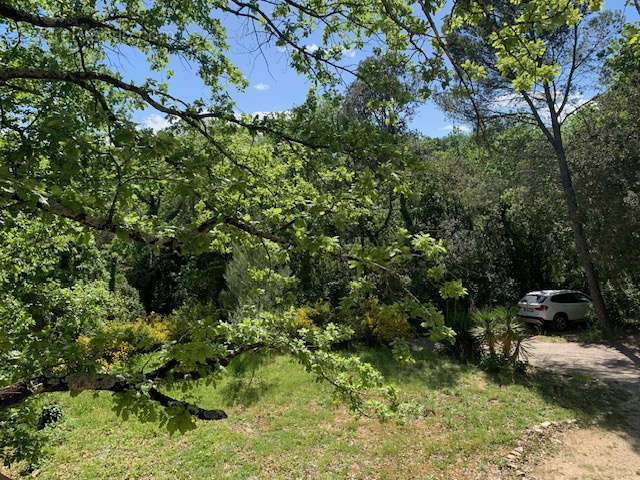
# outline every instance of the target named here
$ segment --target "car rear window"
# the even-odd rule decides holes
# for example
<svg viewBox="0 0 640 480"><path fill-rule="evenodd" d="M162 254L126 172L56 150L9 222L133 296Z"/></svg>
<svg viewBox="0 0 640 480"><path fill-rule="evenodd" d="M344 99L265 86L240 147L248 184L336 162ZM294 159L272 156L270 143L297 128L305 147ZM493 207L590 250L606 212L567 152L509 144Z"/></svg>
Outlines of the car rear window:
<svg viewBox="0 0 640 480"><path fill-rule="evenodd" d="M524 296L521 300L521 302L525 302L529 304L538 303L543 303L546 299L547 297L543 295L539 295L529 294Z"/></svg>

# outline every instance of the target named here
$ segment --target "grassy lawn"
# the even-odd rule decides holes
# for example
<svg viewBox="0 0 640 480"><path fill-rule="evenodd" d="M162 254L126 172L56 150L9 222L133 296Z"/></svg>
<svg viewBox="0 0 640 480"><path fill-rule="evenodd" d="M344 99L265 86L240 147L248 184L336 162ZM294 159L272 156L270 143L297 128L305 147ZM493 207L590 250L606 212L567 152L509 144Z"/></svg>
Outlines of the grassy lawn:
<svg viewBox="0 0 640 480"><path fill-rule="evenodd" d="M376 365L410 397L424 406L427 416L406 425L354 418L340 406L331 403L328 386L316 382L296 364L285 357L275 356L261 365L253 378L251 369L236 379L230 378L215 387L200 386L197 392L203 406L225 408L230 418L217 422L198 422L197 428L182 434L171 434L153 422L144 423L134 417L124 420L116 414L109 393L84 393L77 396L61 395L55 397L65 410L65 419L58 427L60 439L41 466L38 479L182 479L315 478L444 479L487 478L485 473L504 456L527 427L542 421L569 418L589 419L615 407L620 394L584 377L556 377L549 374L529 375L526 380L497 379L473 367L430 352L421 353L415 366L405 367L395 362L388 353L368 350L361 354Z"/></svg>

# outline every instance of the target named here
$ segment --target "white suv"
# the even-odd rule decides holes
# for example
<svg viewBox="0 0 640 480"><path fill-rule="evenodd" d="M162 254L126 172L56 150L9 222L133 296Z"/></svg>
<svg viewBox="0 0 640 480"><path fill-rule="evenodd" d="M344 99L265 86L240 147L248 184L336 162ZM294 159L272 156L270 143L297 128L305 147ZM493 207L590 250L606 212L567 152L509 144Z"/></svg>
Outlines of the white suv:
<svg viewBox="0 0 640 480"><path fill-rule="evenodd" d="M585 318L589 306L591 302L590 298L586 295L578 291L568 290L544 290L540 291L534 291L527 294L519 301L518 305L520 309L519 314L524 320L541 326L545 322L552 322L553 326L558 330L562 330L566 328L569 321L581 320Z"/></svg>

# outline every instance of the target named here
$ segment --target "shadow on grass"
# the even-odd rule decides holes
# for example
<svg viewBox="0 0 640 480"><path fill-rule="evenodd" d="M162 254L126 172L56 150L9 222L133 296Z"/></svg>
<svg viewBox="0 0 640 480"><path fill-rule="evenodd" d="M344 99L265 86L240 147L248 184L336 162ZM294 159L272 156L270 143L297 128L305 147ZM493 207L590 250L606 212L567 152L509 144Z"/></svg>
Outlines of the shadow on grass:
<svg viewBox="0 0 640 480"><path fill-rule="evenodd" d="M474 369L472 365L454 360L446 355L427 350L413 353L415 364L405 364L395 359L390 349L382 348L349 352L356 353L362 360L371 364L383 374L387 380L395 383L418 382L431 389L450 387L459 383L460 376Z"/></svg>
<svg viewBox="0 0 640 480"><path fill-rule="evenodd" d="M621 432L627 437L636 451L640 451L640 401L631 389L626 385L610 384L581 373L548 371L531 367L526 369L526 373L510 371L486 374L489 380L498 386L519 385L535 392L548 403L565 408L573 412L582 426L593 425L609 430ZM396 383L417 382L431 389L443 389L460 384L461 376L478 368L474 365L461 362L443 354L430 351L419 352L415 355L416 363L412 365L406 365L394 359L390 351L385 349L354 352L381 371L389 381Z"/></svg>
<svg viewBox="0 0 640 480"><path fill-rule="evenodd" d="M635 383L607 382L576 371L545 370L528 366L525 373L503 372L487 374L489 378L498 385L518 384L534 391L548 403L562 407L574 412L577 420L582 427L595 426L608 430L622 433L636 451L640 451L640 404ZM615 365L611 365L610 369L615 369Z"/></svg>
<svg viewBox="0 0 640 480"><path fill-rule="evenodd" d="M248 377L244 375L231 378L225 386L220 387L220 392L224 399L224 406L240 406L247 407L256 403L273 388L273 384L250 374Z"/></svg>
<svg viewBox="0 0 640 480"><path fill-rule="evenodd" d="M515 379L514 381L535 390L547 401L574 411L583 426L593 425L607 430L620 432L627 438L634 450L640 452L640 400L636 392L615 384L607 383L587 375L575 372L565 373L550 372L536 369L532 369L527 375Z"/></svg>
<svg viewBox="0 0 640 480"><path fill-rule="evenodd" d="M273 362L275 358L273 354L266 352L247 352L234 359L228 367L229 377L224 385L220 386L219 391L223 398L223 402L225 406L240 406L247 407L256 403L274 387L274 383L266 380L260 376L260 369L269 363Z"/></svg>
<svg viewBox="0 0 640 480"><path fill-rule="evenodd" d="M584 345L599 344L613 346L620 343L638 342L640 338L640 322L630 322L614 325L610 330L603 330L593 323L584 321L571 322L566 329L561 331L557 331L550 325L536 326L528 323L529 331L531 335L544 337L547 341L556 341L561 342L566 341L573 342L577 342Z"/></svg>
<svg viewBox="0 0 640 480"><path fill-rule="evenodd" d="M494 374L488 375L497 384L515 383L536 391L540 395L548 402L574 411L581 416L583 421L598 420L621 407L623 403L631 398L631 393L618 387L612 386L586 375L575 373L562 374L538 369L530 368L526 374L516 374L512 376Z"/></svg>

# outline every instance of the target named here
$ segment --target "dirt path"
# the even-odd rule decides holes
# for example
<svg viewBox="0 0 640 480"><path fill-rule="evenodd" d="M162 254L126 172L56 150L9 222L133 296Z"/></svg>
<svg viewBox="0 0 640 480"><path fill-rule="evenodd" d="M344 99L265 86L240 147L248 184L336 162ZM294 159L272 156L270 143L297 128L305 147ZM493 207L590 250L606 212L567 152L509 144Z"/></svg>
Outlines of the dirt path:
<svg viewBox="0 0 640 480"><path fill-rule="evenodd" d="M628 390L633 395L625 406L627 411L624 428L617 430L607 430L599 427L595 427L566 431L560 438L561 442L553 455L549 457L535 468L532 478L540 480L640 480L640 342L638 337L631 337L610 346L572 342L550 342L533 339L529 347L529 362L536 367L583 373Z"/></svg>
<svg viewBox="0 0 640 480"><path fill-rule="evenodd" d="M607 346L599 344L587 344L575 342L553 342L537 340L535 338L526 346L529 354L528 360L531 365L538 367L577 372L592 376L609 383L614 383L632 392L640 393L640 345L637 338L631 338L619 342L612 346Z"/></svg>

